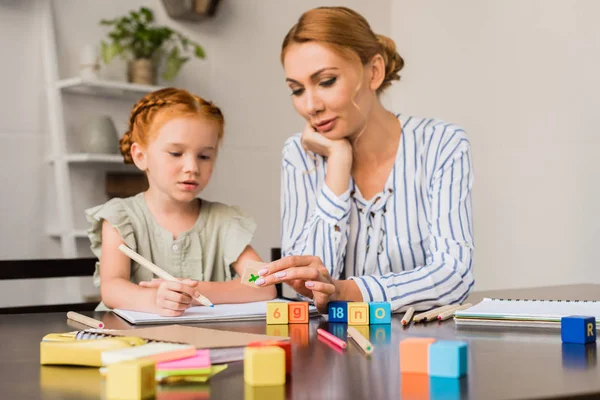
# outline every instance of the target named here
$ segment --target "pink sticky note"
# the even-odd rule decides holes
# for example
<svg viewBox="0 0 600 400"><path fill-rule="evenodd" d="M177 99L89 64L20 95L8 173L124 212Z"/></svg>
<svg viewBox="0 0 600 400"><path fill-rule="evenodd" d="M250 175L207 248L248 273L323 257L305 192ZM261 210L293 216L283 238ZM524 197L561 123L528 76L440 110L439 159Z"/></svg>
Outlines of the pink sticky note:
<svg viewBox="0 0 600 400"><path fill-rule="evenodd" d="M197 350L196 355L192 357L176 360L158 363L156 366L156 371L165 370L195 369L207 368L211 366L209 350L204 349L202 350Z"/></svg>

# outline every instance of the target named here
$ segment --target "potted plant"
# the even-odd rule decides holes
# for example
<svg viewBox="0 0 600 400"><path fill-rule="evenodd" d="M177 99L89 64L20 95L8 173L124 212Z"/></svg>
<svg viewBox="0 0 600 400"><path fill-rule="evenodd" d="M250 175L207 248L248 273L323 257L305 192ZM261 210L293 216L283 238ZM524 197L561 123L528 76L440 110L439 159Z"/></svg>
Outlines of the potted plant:
<svg viewBox="0 0 600 400"><path fill-rule="evenodd" d="M101 25L111 26L112 30L108 33L109 41L102 41L101 45L102 59L108 65L117 55L124 59L128 59L128 81L136 83L155 84L158 66L165 60L162 78L168 81L173 79L177 75L181 68L190 58L185 55L191 52L200 59L206 58L202 47L181 34L165 26L156 26L152 10L142 6L139 11L130 11L127 15L110 20L100 20Z"/></svg>

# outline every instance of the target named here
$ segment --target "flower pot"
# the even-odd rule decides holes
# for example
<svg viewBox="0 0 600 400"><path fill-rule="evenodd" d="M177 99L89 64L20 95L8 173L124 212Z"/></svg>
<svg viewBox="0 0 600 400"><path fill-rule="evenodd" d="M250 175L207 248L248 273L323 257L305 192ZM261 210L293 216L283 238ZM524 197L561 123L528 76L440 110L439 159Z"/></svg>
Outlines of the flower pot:
<svg viewBox="0 0 600 400"><path fill-rule="evenodd" d="M156 84L156 66L152 59L137 59L128 62L128 82L135 83L152 85Z"/></svg>
<svg viewBox="0 0 600 400"><path fill-rule="evenodd" d="M80 134L81 144L81 150L86 153L115 154L119 152L119 139L117 131L111 118L107 114L90 119Z"/></svg>

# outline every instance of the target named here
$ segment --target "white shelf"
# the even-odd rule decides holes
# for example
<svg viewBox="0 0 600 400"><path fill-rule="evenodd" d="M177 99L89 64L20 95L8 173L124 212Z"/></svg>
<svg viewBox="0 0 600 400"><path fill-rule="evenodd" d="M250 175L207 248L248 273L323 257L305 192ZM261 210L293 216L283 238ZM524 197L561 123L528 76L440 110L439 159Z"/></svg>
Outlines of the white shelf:
<svg viewBox="0 0 600 400"><path fill-rule="evenodd" d="M69 236L80 239L88 238L87 232L84 228L80 230L75 230L69 233ZM61 236L60 230L56 229L51 229L48 231L48 235L52 237L56 237L57 238Z"/></svg>
<svg viewBox="0 0 600 400"><path fill-rule="evenodd" d="M114 164L122 166L125 168L131 168L134 166L131 164L125 164L122 155L118 154L85 153L71 153L64 156L64 160L69 163L85 163L108 164ZM56 161L56 158L48 157L46 162L53 163Z"/></svg>
<svg viewBox="0 0 600 400"><path fill-rule="evenodd" d="M130 96L134 96L138 97L142 95L164 88L160 86L138 84L118 81L98 80L85 80L79 77L60 80L56 83L57 88L72 93L115 97Z"/></svg>

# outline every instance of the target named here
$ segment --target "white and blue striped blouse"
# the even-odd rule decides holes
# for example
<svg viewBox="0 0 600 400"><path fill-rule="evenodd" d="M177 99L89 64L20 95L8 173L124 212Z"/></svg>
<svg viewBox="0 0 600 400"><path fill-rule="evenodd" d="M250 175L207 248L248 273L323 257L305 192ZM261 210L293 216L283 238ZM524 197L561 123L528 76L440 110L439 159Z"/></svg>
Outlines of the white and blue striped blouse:
<svg viewBox="0 0 600 400"><path fill-rule="evenodd" d="M320 257L334 279L344 278L354 279L361 291L364 301L391 301L393 311L405 311L410 305L421 311L440 305L462 302L468 295L474 284L472 269L473 238L471 202L471 190L474 178L471 161L470 146L466 133L460 127L438 120L398 115L402 128L395 164L383 191L369 200L365 199L351 177L349 191L337 197L325 184L327 162L322 156L307 153L302 147L299 134L287 139L283 150L281 199L282 221L282 255L314 255Z"/></svg>

